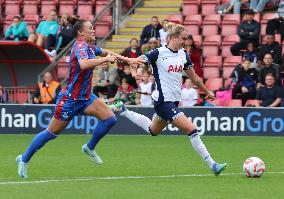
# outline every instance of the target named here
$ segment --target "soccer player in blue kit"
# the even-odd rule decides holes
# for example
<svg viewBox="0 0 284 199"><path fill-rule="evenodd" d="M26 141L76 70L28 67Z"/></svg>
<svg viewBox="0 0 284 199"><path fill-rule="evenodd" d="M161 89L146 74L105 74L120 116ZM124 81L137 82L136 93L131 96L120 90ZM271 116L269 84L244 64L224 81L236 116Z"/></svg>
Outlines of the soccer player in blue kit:
<svg viewBox="0 0 284 199"><path fill-rule="evenodd" d="M157 48L141 56L148 64L152 66L153 74L158 88L153 92L152 97L154 100L154 108L156 113L154 115L152 121L147 117L127 109L124 106L120 107L120 115L125 117L142 128L147 132L153 136L160 134L163 129L170 123L177 127L188 136L192 145L195 150L208 165L212 172L217 176L225 169L227 164L219 164L215 162L202 142L195 126L181 111L178 107L179 102L181 99L182 75L184 71L192 81L197 86L206 94L206 98L214 100L215 98L214 94L206 88L194 71L192 62L190 60L189 56L183 48L184 44L187 39L188 34L184 26L169 22L167 25L169 41L168 46Z"/></svg>
<svg viewBox="0 0 284 199"><path fill-rule="evenodd" d="M88 21L76 19L73 22L74 35L77 39L73 46L70 54L69 69L69 74L68 85L63 89L62 89L57 98L54 116L53 116L47 129L41 132L35 136L30 145L22 155L17 156L16 161L18 165L18 177L27 178L27 169L28 163L33 155L49 141L55 139L60 132L64 130L75 115L82 114L95 116L100 120L95 129L92 137L87 144L82 146L82 152L86 154L94 161L98 164L102 163L101 158L96 153L94 149L97 144L101 139L118 120L110 108L105 104L103 100L99 99L96 95L92 94L92 80L94 67L106 62L113 62L116 60L126 61L129 65L145 63L143 60L127 58L97 47L93 43L95 40L95 31L92 24ZM96 55L104 56L101 58L96 58Z"/></svg>

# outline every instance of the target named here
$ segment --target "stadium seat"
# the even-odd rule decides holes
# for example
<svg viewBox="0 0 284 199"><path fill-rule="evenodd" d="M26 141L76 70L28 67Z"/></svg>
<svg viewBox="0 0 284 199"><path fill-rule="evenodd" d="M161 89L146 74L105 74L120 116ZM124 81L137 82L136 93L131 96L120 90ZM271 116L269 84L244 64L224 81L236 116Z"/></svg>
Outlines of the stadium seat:
<svg viewBox="0 0 284 199"><path fill-rule="evenodd" d="M202 37L201 35L193 35L193 39L195 43L198 47L201 47L203 42Z"/></svg>
<svg viewBox="0 0 284 199"><path fill-rule="evenodd" d="M275 18L275 13L266 13L262 16L261 23L261 35L266 35L266 29L268 20Z"/></svg>
<svg viewBox="0 0 284 199"><path fill-rule="evenodd" d="M56 9L56 1L52 0L41 0L41 16L44 16L49 14L50 10L54 9L55 11Z"/></svg>
<svg viewBox="0 0 284 199"><path fill-rule="evenodd" d="M95 13L100 13L100 11L101 11L105 8L108 3L108 1L96 1L96 3L95 10L96 8ZM104 16L110 16L112 15L111 10L112 9L108 9L104 14Z"/></svg>
<svg viewBox="0 0 284 199"><path fill-rule="evenodd" d="M183 7L182 12L183 16L187 16L189 14L198 14L199 12L199 7L200 1L196 0L184 0L183 3Z"/></svg>
<svg viewBox="0 0 284 199"><path fill-rule="evenodd" d="M69 72L68 64L67 60L70 58L67 56L63 56L63 57L59 59L57 66L57 77L59 80L63 80L67 77Z"/></svg>
<svg viewBox="0 0 284 199"><path fill-rule="evenodd" d="M20 1L15 1L7 0L5 3L5 14L7 15L20 16Z"/></svg>
<svg viewBox="0 0 284 199"><path fill-rule="evenodd" d="M167 19L171 22L181 24L183 24L183 19L182 15L169 15Z"/></svg>
<svg viewBox="0 0 284 199"><path fill-rule="evenodd" d="M212 91L215 91L223 87L223 79L221 78L211 78L207 80L205 84L205 85L207 88L208 89Z"/></svg>
<svg viewBox="0 0 284 199"><path fill-rule="evenodd" d="M224 88L226 88L230 86L232 82L232 78L227 78L229 79L225 79L224 84Z"/></svg>
<svg viewBox="0 0 284 199"><path fill-rule="evenodd" d="M220 56L212 56L205 58L205 60L203 66L203 77L206 79L212 78L216 78L220 77L220 68L222 65L222 57Z"/></svg>
<svg viewBox="0 0 284 199"><path fill-rule="evenodd" d="M240 15L238 14L226 14L223 19L222 24L222 28L221 33L223 36L236 35L237 33L237 28L240 23Z"/></svg>
<svg viewBox="0 0 284 199"><path fill-rule="evenodd" d="M201 3L201 11L202 15L207 15L216 14L216 5L220 4L219 3L219 0L202 0Z"/></svg>
<svg viewBox="0 0 284 199"><path fill-rule="evenodd" d="M27 22L28 26L28 29L30 33L35 31L36 30L36 26L37 26L40 20L39 15L27 15L24 17L24 21Z"/></svg>
<svg viewBox="0 0 284 199"><path fill-rule="evenodd" d="M202 23L202 16L200 15L187 15L184 22L184 26L185 26L189 34L195 35L199 35L199 30Z"/></svg>
<svg viewBox="0 0 284 199"><path fill-rule="evenodd" d="M37 15L38 13L38 1L36 0L26 0L24 1L23 2L23 14L24 16L29 15Z"/></svg>
<svg viewBox="0 0 284 199"><path fill-rule="evenodd" d="M228 67L223 67L223 78L226 78L224 79L229 78L230 78L231 75L235 67L236 66L226 66Z"/></svg>
<svg viewBox="0 0 284 199"><path fill-rule="evenodd" d="M91 21L93 21L94 17L94 15L82 15L81 14L80 19Z"/></svg>
<svg viewBox="0 0 284 199"><path fill-rule="evenodd" d="M3 33L5 33L8 27L13 23L13 19L14 15L7 15L4 21L3 22Z"/></svg>
<svg viewBox="0 0 284 199"><path fill-rule="evenodd" d="M74 15L75 13L75 2L68 0L59 0L59 16L61 16L66 13L71 14L69 15Z"/></svg>
<svg viewBox="0 0 284 199"><path fill-rule="evenodd" d="M246 101L245 106L246 107L254 106L255 107L257 103L257 100L250 99Z"/></svg>
<svg viewBox="0 0 284 199"><path fill-rule="evenodd" d="M224 60L223 66L226 67L234 67L238 65L239 63L240 65L242 61L242 57L240 56L228 56L230 57L226 57Z"/></svg>
<svg viewBox="0 0 284 199"><path fill-rule="evenodd" d="M232 99L224 106L231 107L242 107L242 100L240 99Z"/></svg>
<svg viewBox="0 0 284 199"><path fill-rule="evenodd" d="M13 92L9 94L9 100L14 103L17 103L22 104L27 103L28 99L28 94L27 92L15 91L17 92Z"/></svg>
<svg viewBox="0 0 284 199"><path fill-rule="evenodd" d="M77 15L80 16L81 19L81 16L89 15L93 15L93 3L89 1L88 2L84 1L80 1L78 2L77 11Z"/></svg>
<svg viewBox="0 0 284 199"><path fill-rule="evenodd" d="M204 57L213 56L218 56L219 54L219 49L221 42L221 35L212 35L210 36L206 36L203 42L203 55Z"/></svg>
<svg viewBox="0 0 284 199"><path fill-rule="evenodd" d="M222 49L221 47L222 55L223 57L232 56L230 49L231 46L237 42L241 41L240 40L239 36L237 35L227 35L229 36L225 36L222 43Z"/></svg>
<svg viewBox="0 0 284 199"><path fill-rule="evenodd" d="M112 16L108 16L104 15L96 22L95 26L96 32L96 36L99 37L103 37L107 35L107 34L110 30L112 23Z"/></svg>
<svg viewBox="0 0 284 199"><path fill-rule="evenodd" d="M214 35L218 35L219 31L219 27L221 22L221 15L215 14L213 15L206 15L203 21L202 34L203 36Z"/></svg>

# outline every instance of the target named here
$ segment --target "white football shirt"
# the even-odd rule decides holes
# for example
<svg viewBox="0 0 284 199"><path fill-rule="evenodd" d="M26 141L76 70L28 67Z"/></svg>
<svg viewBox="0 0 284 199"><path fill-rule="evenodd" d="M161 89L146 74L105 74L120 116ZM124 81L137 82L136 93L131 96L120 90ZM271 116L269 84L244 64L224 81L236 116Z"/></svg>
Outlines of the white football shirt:
<svg viewBox="0 0 284 199"><path fill-rule="evenodd" d="M152 93L152 82L149 81L146 85L144 82L141 82L139 86L140 88L141 93ZM147 106L148 105L152 105L152 99L151 95L141 94L141 98L140 99L141 105Z"/></svg>
<svg viewBox="0 0 284 199"><path fill-rule="evenodd" d="M146 60L152 67L153 71L153 75L155 79L157 85L157 89L153 92L152 97L155 101L162 102L168 101L175 102L181 100L181 94L182 78L183 70L186 70L193 66L192 62L190 60L189 56L185 50L181 49L177 51L173 51L167 47L161 47L153 50L143 55L142 54L142 58Z"/></svg>

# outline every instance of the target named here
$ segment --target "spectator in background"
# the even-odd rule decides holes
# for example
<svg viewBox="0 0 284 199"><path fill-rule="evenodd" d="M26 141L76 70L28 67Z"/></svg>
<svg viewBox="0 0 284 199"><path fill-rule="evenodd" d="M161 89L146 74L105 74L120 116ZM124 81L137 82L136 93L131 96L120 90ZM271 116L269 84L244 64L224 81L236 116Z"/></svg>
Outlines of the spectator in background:
<svg viewBox="0 0 284 199"><path fill-rule="evenodd" d="M186 79L184 85L185 83L185 88L182 89L181 96L181 106L193 106L197 104L198 98L198 92L194 89L192 81L190 79Z"/></svg>
<svg viewBox="0 0 284 199"><path fill-rule="evenodd" d="M148 25L144 27L140 38L140 45L142 46L147 43L149 42L150 38L155 37L157 40L161 38L160 37L159 31L162 27L161 24L160 24L157 16L153 16L151 19L151 24Z"/></svg>
<svg viewBox="0 0 284 199"><path fill-rule="evenodd" d="M159 30L160 40L160 44L162 47L166 46L168 42L167 41L167 34L168 36L166 25L169 21L166 19L162 21L162 29Z"/></svg>
<svg viewBox="0 0 284 199"><path fill-rule="evenodd" d="M273 35L268 35L266 36L267 40L267 43L259 47L259 55L258 60L261 62L263 60L264 56L266 53L270 53L272 56L274 64L275 63L279 65L283 64L282 63L282 57L281 59L282 52L282 48L278 42L276 41L275 40L275 36Z"/></svg>
<svg viewBox="0 0 284 199"><path fill-rule="evenodd" d="M43 77L44 81L43 82L39 82L38 85L36 92L33 97L33 103L38 104L55 104L56 100L56 98L61 89L60 83L56 81L53 80L53 77L51 73L50 72L46 72Z"/></svg>
<svg viewBox="0 0 284 199"><path fill-rule="evenodd" d="M126 105L135 105L135 98L137 90L130 86L126 79L122 79L121 84L122 85L118 87L118 90L115 96L113 97L115 98L110 100L112 101L121 101Z"/></svg>
<svg viewBox="0 0 284 199"><path fill-rule="evenodd" d="M241 66L238 65L233 71L231 75L232 80L236 83L232 91L232 98L235 99L241 99L242 101L242 105L244 106L247 100L250 99L255 99L256 93L256 85L258 81L258 73L256 69L255 68L251 68L251 61L248 59L244 59L242 62Z"/></svg>
<svg viewBox="0 0 284 199"><path fill-rule="evenodd" d="M260 71L259 78L258 88L265 85L265 77L267 74L271 74L275 77L276 83L276 84L281 85L280 68L280 66L276 64L273 63L273 58L271 54L270 53L266 53L264 56L263 61L264 65L263 63L262 67Z"/></svg>
<svg viewBox="0 0 284 199"><path fill-rule="evenodd" d="M13 23L8 28L5 33L5 37L4 40L24 41L26 41L30 35L27 27L27 23L23 21L20 20L22 19L18 16L14 16L13 19Z"/></svg>
<svg viewBox="0 0 284 199"><path fill-rule="evenodd" d="M159 47L159 43L157 39L154 37L150 39L149 42L149 43L143 45L141 49L143 53L143 54L148 52L154 49Z"/></svg>
<svg viewBox="0 0 284 199"><path fill-rule="evenodd" d="M71 22L75 19L69 15L65 13L65 14L62 15L59 22L60 27L59 27L57 32L54 36L54 34L48 34L45 44L45 52L51 57L55 57L61 47L65 47L69 42L71 42L74 37L73 36L73 29L71 24L74 24Z"/></svg>
<svg viewBox="0 0 284 199"><path fill-rule="evenodd" d="M279 34L280 32L282 40L284 40L284 1L282 1L279 5L276 15L276 18L268 20L266 30L266 34L269 35L273 35L278 32Z"/></svg>
<svg viewBox="0 0 284 199"><path fill-rule="evenodd" d="M268 3L275 4L276 2L276 0L249 0L251 1L250 5L251 3L251 8L257 13L262 13L264 10L266 4Z"/></svg>
<svg viewBox="0 0 284 199"><path fill-rule="evenodd" d="M2 85L0 85L0 103L7 103L8 101L8 95L4 88L3 89Z"/></svg>
<svg viewBox="0 0 284 199"><path fill-rule="evenodd" d="M119 77L117 73L117 69L108 65L110 64L107 62L106 62L102 64L98 68L96 72L96 84L94 88L93 89L94 93L98 96L102 96L102 95L106 94L108 99L109 98L114 97L115 94L119 85Z"/></svg>
<svg viewBox="0 0 284 199"><path fill-rule="evenodd" d="M265 77L265 86L260 88L257 93L256 99L258 100L256 106L271 107L278 107L281 105L282 97L282 88L278 85L275 84L275 79L274 75L269 73Z"/></svg>
<svg viewBox="0 0 284 199"><path fill-rule="evenodd" d="M225 10L224 13L228 13L232 11L230 10L233 10L233 13L236 14L240 14L241 12L241 7L249 7L250 3L250 0L231 0L230 4L229 5Z"/></svg>
<svg viewBox="0 0 284 199"><path fill-rule="evenodd" d="M238 28L238 34L240 38L240 42L238 42L232 45L231 47L231 51L232 55L237 56L239 56L241 50L246 48L249 42L253 42L256 46L258 46L260 30L260 24L256 21L254 19L254 11L250 9L250 10L247 11L245 15L245 20L243 20L240 24Z"/></svg>
<svg viewBox="0 0 284 199"><path fill-rule="evenodd" d="M188 35L188 37L186 41L185 42L185 49L188 53L192 62L194 65L194 69L196 73L199 77L203 77L203 73L201 65L201 50L196 46L192 35Z"/></svg>
<svg viewBox="0 0 284 199"><path fill-rule="evenodd" d="M257 55L258 55L256 51L254 43L250 42L249 44L248 42L247 48L243 55L243 59L249 59L251 62L251 67L255 67L256 69L257 61Z"/></svg>
<svg viewBox="0 0 284 199"><path fill-rule="evenodd" d="M137 86L135 78L132 76L130 66L128 65L124 65L123 70L118 69L117 71L120 79L121 80L125 78L129 84L135 88L139 87Z"/></svg>
<svg viewBox="0 0 284 199"><path fill-rule="evenodd" d="M57 32L59 27L57 20L57 15L55 10L51 10L46 21L41 21L37 29L36 28L36 33L34 33L29 36L28 41L33 42L35 42L38 46L42 47L45 41L49 34L54 35L56 35Z"/></svg>
<svg viewBox="0 0 284 199"><path fill-rule="evenodd" d="M143 71L142 76L142 81L139 86L138 92L141 93L140 104L144 106L152 105L152 96L151 98L152 90L152 82L150 80L150 75L148 71Z"/></svg>
<svg viewBox="0 0 284 199"><path fill-rule="evenodd" d="M141 48L140 50L138 39L134 38L133 37L130 41L130 46L124 50L121 54L123 56L131 58L136 58L140 56L141 54L142 56ZM123 70L123 66L126 64L124 62L120 62L119 64L118 62L118 68L121 70Z"/></svg>

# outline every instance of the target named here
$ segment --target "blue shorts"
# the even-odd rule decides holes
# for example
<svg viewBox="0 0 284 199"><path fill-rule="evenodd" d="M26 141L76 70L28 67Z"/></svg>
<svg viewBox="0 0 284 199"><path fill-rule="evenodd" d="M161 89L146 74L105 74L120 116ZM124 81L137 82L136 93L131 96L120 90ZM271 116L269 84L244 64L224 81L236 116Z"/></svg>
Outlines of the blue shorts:
<svg viewBox="0 0 284 199"><path fill-rule="evenodd" d="M57 119L64 121L70 121L74 118L73 117L79 114L83 114L85 109L93 103L93 101L97 99L97 96L93 94L91 95L90 99L86 100L76 100L72 99L61 93L60 92L57 98L54 116Z"/></svg>
<svg viewBox="0 0 284 199"><path fill-rule="evenodd" d="M154 108L157 115L157 116L161 118L167 122L170 123L175 119L181 115L183 115L183 114L178 107L179 102L160 102L154 101Z"/></svg>

